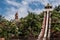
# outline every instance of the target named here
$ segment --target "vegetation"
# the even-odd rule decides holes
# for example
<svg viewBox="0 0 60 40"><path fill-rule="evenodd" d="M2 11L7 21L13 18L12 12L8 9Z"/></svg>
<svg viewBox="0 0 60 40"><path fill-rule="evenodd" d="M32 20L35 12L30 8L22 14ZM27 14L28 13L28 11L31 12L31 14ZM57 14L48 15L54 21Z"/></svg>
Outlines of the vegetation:
<svg viewBox="0 0 60 40"><path fill-rule="evenodd" d="M28 12L29 14L24 18L20 18L19 22L18 23L9 21L5 19L5 18L0 15L0 37L4 37L4 38L8 39L12 37L17 37L20 38L18 37L29 38L31 36L35 37L38 36L41 30L42 23L43 19L43 13L42 13L38 15L34 13L30 12ZM52 12L52 16L51 14L52 19L51 28L54 32L56 31L60 31L60 6L56 7Z"/></svg>

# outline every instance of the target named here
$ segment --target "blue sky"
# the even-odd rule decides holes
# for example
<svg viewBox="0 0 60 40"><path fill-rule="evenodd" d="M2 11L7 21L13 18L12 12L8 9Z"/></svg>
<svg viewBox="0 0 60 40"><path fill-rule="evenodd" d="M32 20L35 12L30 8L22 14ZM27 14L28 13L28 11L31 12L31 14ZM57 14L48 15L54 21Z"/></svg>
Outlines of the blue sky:
<svg viewBox="0 0 60 40"><path fill-rule="evenodd" d="M49 3L54 7L60 5L60 0L0 0L0 15L6 16L4 17L8 20L14 19L14 16L17 11L19 15L19 18L24 17L28 15L28 12L26 11L34 12L38 14L40 14L40 11L41 13L44 9L44 6L48 3Z"/></svg>

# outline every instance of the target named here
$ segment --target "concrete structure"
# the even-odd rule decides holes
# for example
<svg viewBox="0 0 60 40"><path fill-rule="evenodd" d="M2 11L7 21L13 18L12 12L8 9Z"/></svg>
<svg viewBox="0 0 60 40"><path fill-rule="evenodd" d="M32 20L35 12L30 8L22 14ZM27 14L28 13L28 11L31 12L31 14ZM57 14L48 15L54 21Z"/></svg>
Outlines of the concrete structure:
<svg viewBox="0 0 60 40"><path fill-rule="evenodd" d="M17 13L16 11L15 18L16 19L12 20L11 19L12 25L20 23L20 21L18 17L18 11Z"/></svg>
<svg viewBox="0 0 60 40"><path fill-rule="evenodd" d="M15 22L19 21L18 20L18 11L15 15Z"/></svg>
<svg viewBox="0 0 60 40"><path fill-rule="evenodd" d="M50 12L52 11L52 7L49 3L45 6L44 17L42 27L42 28L37 40L50 40L50 34L51 22L51 13Z"/></svg>

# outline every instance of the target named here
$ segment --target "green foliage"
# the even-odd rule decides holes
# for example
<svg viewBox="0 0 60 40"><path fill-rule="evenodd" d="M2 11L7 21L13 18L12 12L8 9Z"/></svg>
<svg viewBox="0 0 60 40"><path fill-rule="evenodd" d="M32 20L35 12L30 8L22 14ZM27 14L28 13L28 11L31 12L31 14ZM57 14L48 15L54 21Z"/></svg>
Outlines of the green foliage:
<svg viewBox="0 0 60 40"><path fill-rule="evenodd" d="M30 33L31 35L35 36L39 34L41 29L41 23L40 23L39 16L37 14L31 13L28 14L28 16L24 18L20 19L21 22L20 24L20 28L22 28L20 29L22 31L23 36L27 37L30 36ZM22 26L22 27L21 27ZM22 30L21 29L22 29Z"/></svg>
<svg viewBox="0 0 60 40"><path fill-rule="evenodd" d="M0 32L0 37L5 37L7 39L7 38L11 38L13 34L15 37L18 37L18 36L23 36L24 38L26 38L32 35L34 36L37 36L40 33L40 30L41 30L40 16L37 15L38 14L30 13L28 14L28 16L25 17L25 18L21 18L19 23L11 22L10 21L7 21L6 19L3 19L3 17L1 17L1 19L2 20L0 25L0 30L1 32ZM2 23L4 23L2 24ZM6 20L6 21L5 20ZM3 26L2 25L3 25Z"/></svg>
<svg viewBox="0 0 60 40"><path fill-rule="evenodd" d="M58 6L56 6L54 10L59 11L60 11L60 5Z"/></svg>
<svg viewBox="0 0 60 40"><path fill-rule="evenodd" d="M36 36L38 36L41 30L42 23L43 19L43 13L42 13L38 15L34 13L30 12L29 13L26 17L22 18L21 17L19 21L21 22L14 23L16 22L11 22L7 20L3 17L0 15L0 37L5 37L6 39L8 38L15 37L13 36L18 37L22 37L23 35L23 38L27 38L32 35L35 37ZM56 10L60 10L60 7L59 6L57 7L52 11L52 16L51 14L52 21L51 26L52 30L59 31L60 31L60 12Z"/></svg>
<svg viewBox="0 0 60 40"><path fill-rule="evenodd" d="M59 31L60 31L60 11L59 13L60 9L60 6L56 7L53 11L52 14L51 18L52 16L52 20L51 27L52 25L52 30Z"/></svg>

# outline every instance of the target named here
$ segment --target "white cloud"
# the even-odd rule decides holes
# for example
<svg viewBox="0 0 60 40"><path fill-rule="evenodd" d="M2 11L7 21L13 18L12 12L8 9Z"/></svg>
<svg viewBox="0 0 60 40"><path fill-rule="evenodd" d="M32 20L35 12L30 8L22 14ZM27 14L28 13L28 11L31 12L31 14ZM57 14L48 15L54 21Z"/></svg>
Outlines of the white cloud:
<svg viewBox="0 0 60 40"><path fill-rule="evenodd" d="M52 5L53 5L53 7L60 5L60 0L50 0Z"/></svg>
<svg viewBox="0 0 60 40"><path fill-rule="evenodd" d="M17 11L18 10L13 7L10 8L7 8L7 11L4 13L7 15L4 17L8 20L14 19L15 14Z"/></svg>
<svg viewBox="0 0 60 40"><path fill-rule="evenodd" d="M50 2L47 0L23 0L26 1L29 3L34 2L39 2L44 5Z"/></svg>
<svg viewBox="0 0 60 40"><path fill-rule="evenodd" d="M7 3L14 6L19 7L21 6L21 4L14 1L9 0L5 0L6 2Z"/></svg>
<svg viewBox="0 0 60 40"><path fill-rule="evenodd" d="M30 7L29 11L35 13L39 14L45 9L38 9L32 10Z"/></svg>
<svg viewBox="0 0 60 40"><path fill-rule="evenodd" d="M7 19L9 20L14 18L15 13L18 11L19 15L19 18L27 16L28 12L26 11L36 12L38 14L44 10L45 9L37 9L37 7L34 11L33 9L29 7L29 4L33 2L39 2L43 5L47 5L45 4L50 3L50 1L51 1L53 2L51 3L55 8L55 5L59 5L60 4L60 0L59 1L55 0L52 0L54 1L50 0L49 2L49 0L23 0L23 1L19 3L15 1L10 0L6 0L6 4L7 3L14 6L18 7L18 9L14 8L15 7L7 8L6 15L7 15L6 18ZM39 6L37 4L34 5Z"/></svg>
<svg viewBox="0 0 60 40"><path fill-rule="evenodd" d="M23 6L24 5L28 5L28 2L24 1L22 1Z"/></svg>
<svg viewBox="0 0 60 40"><path fill-rule="evenodd" d="M19 18L24 17L28 15L27 9L22 7L18 9L12 8L8 9L10 8L7 9L6 16L5 16L7 20L10 20L15 18L15 13L18 12L19 16ZM18 11L17 12L17 10L18 10Z"/></svg>
<svg viewBox="0 0 60 40"><path fill-rule="evenodd" d="M24 17L28 15L27 8L25 7L21 7L18 11L20 19L22 17Z"/></svg>
<svg viewBox="0 0 60 40"><path fill-rule="evenodd" d="M40 2L44 5L45 5L50 2L47 0L40 0Z"/></svg>

